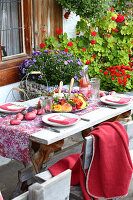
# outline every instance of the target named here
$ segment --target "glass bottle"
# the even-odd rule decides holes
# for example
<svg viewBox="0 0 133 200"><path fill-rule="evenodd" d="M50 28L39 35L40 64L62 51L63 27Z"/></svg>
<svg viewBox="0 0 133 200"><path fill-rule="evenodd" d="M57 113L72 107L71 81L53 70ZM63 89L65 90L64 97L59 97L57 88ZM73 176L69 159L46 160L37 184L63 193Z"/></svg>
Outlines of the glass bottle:
<svg viewBox="0 0 133 200"><path fill-rule="evenodd" d="M90 91L91 87L88 74L88 65L84 65L82 69L82 76L79 83L79 92L83 94L88 98L90 97Z"/></svg>

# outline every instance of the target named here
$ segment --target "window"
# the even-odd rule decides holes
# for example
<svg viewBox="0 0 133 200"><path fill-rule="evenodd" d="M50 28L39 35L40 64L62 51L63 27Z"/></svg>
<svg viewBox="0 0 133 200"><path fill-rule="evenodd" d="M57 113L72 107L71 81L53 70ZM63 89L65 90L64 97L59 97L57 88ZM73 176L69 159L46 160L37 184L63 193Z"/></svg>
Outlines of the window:
<svg viewBox="0 0 133 200"><path fill-rule="evenodd" d="M1 77L0 82L0 86L12 83L18 81L18 67L17 67L25 58L26 57L31 55L32 49L32 28L31 24L32 16L32 0L0 0L0 75ZM5 72L3 70L9 70Z"/></svg>
<svg viewBox="0 0 133 200"><path fill-rule="evenodd" d="M0 6L1 14L1 51L2 59L3 61L3 57L11 56L23 53L24 51L23 34L24 36L23 25L23 19L22 10L23 6L21 6L22 2L21 0L1 0Z"/></svg>

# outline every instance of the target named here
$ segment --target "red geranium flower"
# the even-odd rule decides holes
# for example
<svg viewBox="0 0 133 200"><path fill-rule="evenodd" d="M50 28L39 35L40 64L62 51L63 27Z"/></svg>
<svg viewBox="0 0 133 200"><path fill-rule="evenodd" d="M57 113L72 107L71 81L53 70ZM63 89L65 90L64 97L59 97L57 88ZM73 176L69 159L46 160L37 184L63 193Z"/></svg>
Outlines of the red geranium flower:
<svg viewBox="0 0 133 200"><path fill-rule="evenodd" d="M63 50L66 52L70 51L66 48Z"/></svg>
<svg viewBox="0 0 133 200"><path fill-rule="evenodd" d="M113 80L115 80L115 77L110 78Z"/></svg>
<svg viewBox="0 0 133 200"><path fill-rule="evenodd" d="M118 81L120 85L123 83L123 80L121 79Z"/></svg>
<svg viewBox="0 0 133 200"><path fill-rule="evenodd" d="M124 69L121 70L123 76L124 75L126 74Z"/></svg>
<svg viewBox="0 0 133 200"><path fill-rule="evenodd" d="M131 53L131 50L129 50L129 53Z"/></svg>
<svg viewBox="0 0 133 200"><path fill-rule="evenodd" d="M130 42L133 43L133 41Z"/></svg>
<svg viewBox="0 0 133 200"><path fill-rule="evenodd" d="M113 13L114 9L115 8L110 8L110 12L111 10Z"/></svg>
<svg viewBox="0 0 133 200"><path fill-rule="evenodd" d="M91 35L92 36L96 36L98 34L96 32L92 32Z"/></svg>
<svg viewBox="0 0 133 200"><path fill-rule="evenodd" d="M132 66L133 64L133 63L129 62L128 64Z"/></svg>
<svg viewBox="0 0 133 200"><path fill-rule="evenodd" d="M107 35L109 39L111 36L111 35Z"/></svg>
<svg viewBox="0 0 133 200"><path fill-rule="evenodd" d="M118 15L117 16L116 22L122 23L124 20L124 16L120 14Z"/></svg>
<svg viewBox="0 0 133 200"><path fill-rule="evenodd" d="M41 31L45 33L47 31Z"/></svg>
<svg viewBox="0 0 133 200"><path fill-rule="evenodd" d="M56 32L59 36L63 31L63 29L58 29L60 30L56 29Z"/></svg>
<svg viewBox="0 0 133 200"><path fill-rule="evenodd" d="M128 82L127 81L127 79L123 80L124 83Z"/></svg>
<svg viewBox="0 0 133 200"><path fill-rule="evenodd" d="M92 57L95 59L96 55L95 53Z"/></svg>
<svg viewBox="0 0 133 200"><path fill-rule="evenodd" d="M130 74L127 74L127 78L130 78Z"/></svg>
<svg viewBox="0 0 133 200"><path fill-rule="evenodd" d="M74 43L70 42L69 41L68 46L72 47L74 45L72 44Z"/></svg>
<svg viewBox="0 0 133 200"><path fill-rule="evenodd" d="M41 50L42 49L44 48L46 44L45 43L41 43L40 46Z"/></svg>
<svg viewBox="0 0 133 200"><path fill-rule="evenodd" d="M113 22L115 19L115 17L112 17Z"/></svg>
<svg viewBox="0 0 133 200"><path fill-rule="evenodd" d="M113 43L115 44L115 40Z"/></svg>
<svg viewBox="0 0 133 200"><path fill-rule="evenodd" d="M118 32L118 29L116 28L114 29L111 30L117 32Z"/></svg>
<svg viewBox="0 0 133 200"><path fill-rule="evenodd" d="M70 12L66 12L64 15L64 18L67 19L68 19L68 18L70 14Z"/></svg>
<svg viewBox="0 0 133 200"><path fill-rule="evenodd" d="M103 72L103 70L100 70L100 72Z"/></svg>
<svg viewBox="0 0 133 200"><path fill-rule="evenodd" d="M123 75L120 73L116 73L117 78L118 77L121 77Z"/></svg>
<svg viewBox="0 0 133 200"><path fill-rule="evenodd" d="M104 71L104 75L108 75L108 71Z"/></svg>
<svg viewBox="0 0 133 200"><path fill-rule="evenodd" d="M86 48L82 48L83 51L86 51Z"/></svg>
<svg viewBox="0 0 133 200"><path fill-rule="evenodd" d="M86 64L91 64L91 60L88 60L87 59Z"/></svg>
<svg viewBox="0 0 133 200"><path fill-rule="evenodd" d="M91 44L93 45L97 43L96 42L95 40L91 40Z"/></svg>

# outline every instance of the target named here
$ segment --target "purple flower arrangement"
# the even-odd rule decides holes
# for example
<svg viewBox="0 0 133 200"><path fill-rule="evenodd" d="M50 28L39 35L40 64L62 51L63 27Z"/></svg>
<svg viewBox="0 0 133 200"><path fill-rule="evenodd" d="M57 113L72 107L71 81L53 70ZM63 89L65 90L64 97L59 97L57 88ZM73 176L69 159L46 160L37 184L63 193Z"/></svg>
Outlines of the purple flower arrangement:
<svg viewBox="0 0 133 200"><path fill-rule="evenodd" d="M69 83L72 77L74 77L77 82L81 77L82 64L81 59L78 58L69 53L62 51L45 50L41 50L33 53L31 58L30 59L26 59L19 67L20 73L20 77L21 79L27 75L28 75L28 79L42 84L51 86L55 85L59 85L59 82L62 81L64 85ZM34 71L38 71L42 73L40 74L29 74Z"/></svg>

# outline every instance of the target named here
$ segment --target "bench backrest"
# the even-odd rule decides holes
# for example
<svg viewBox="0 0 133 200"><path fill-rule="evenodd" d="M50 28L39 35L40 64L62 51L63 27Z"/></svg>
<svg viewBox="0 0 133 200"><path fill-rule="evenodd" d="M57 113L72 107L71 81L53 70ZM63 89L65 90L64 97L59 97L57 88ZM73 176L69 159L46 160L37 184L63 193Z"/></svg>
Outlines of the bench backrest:
<svg viewBox="0 0 133 200"><path fill-rule="evenodd" d="M41 184L37 183L36 183L32 185L28 188L28 192L24 193L21 195L13 199L14 200L55 200L53 199L60 200L69 200L70 189L71 171L70 169L69 169Z"/></svg>

